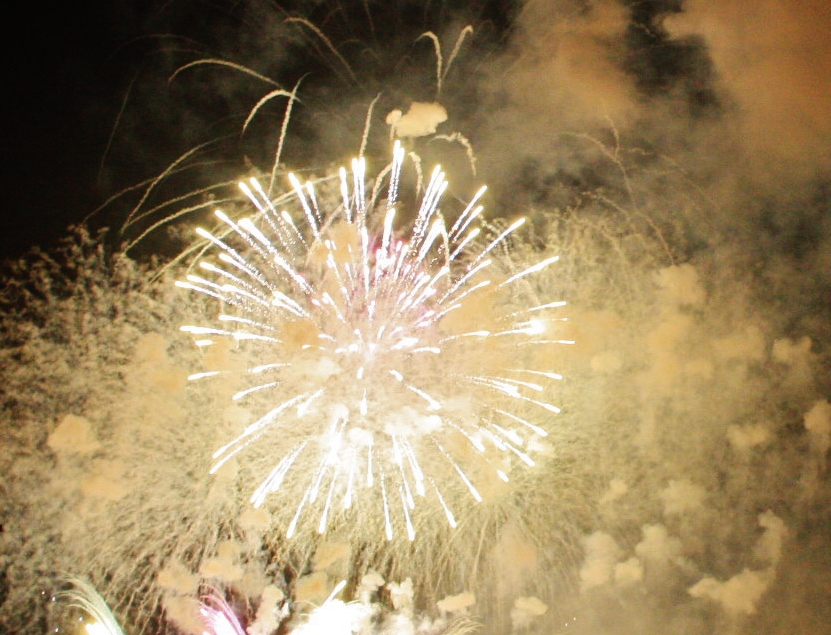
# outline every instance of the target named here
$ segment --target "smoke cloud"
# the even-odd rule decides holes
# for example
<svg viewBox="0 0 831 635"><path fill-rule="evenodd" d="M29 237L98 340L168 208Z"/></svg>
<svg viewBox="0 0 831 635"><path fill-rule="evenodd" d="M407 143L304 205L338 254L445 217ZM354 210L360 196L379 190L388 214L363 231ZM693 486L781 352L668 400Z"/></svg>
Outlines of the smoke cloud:
<svg viewBox="0 0 831 635"><path fill-rule="evenodd" d="M824 71L831 61L831 46L823 35L831 25L831 9L823 2L728 2L715 4L693 0L684 4L684 11L668 18L665 25L672 37L700 39L706 46L714 67L717 85L725 94L729 123L736 125L735 132L753 169L771 171L781 178L798 171L801 177L824 173L828 168L828 144L831 127L827 114L829 105L829 77Z"/></svg>

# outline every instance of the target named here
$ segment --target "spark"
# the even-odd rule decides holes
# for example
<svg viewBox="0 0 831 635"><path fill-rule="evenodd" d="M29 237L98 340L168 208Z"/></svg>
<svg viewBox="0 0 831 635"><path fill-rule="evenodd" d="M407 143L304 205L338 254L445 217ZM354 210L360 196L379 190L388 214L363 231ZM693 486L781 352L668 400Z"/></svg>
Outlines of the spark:
<svg viewBox="0 0 831 635"><path fill-rule="evenodd" d="M506 483L512 461L534 466L528 451L530 437L547 437L546 422L561 409L548 401L552 384L563 376L546 367L550 358L531 346L571 342L551 337L562 301L540 301L533 289L533 277L559 260L549 255L518 271L509 264L510 238L526 221L521 218L494 232L472 224L482 215L483 186L448 229L440 205L448 184L440 167L434 169L409 230L396 226L406 205L399 200L404 149L396 143L391 165L382 172L388 180L385 205L366 197L380 188L367 188L365 159L353 159L351 180L346 169L339 170L338 208L326 214L327 197L319 197L312 183L289 177L299 210L299 223L288 210L278 209L255 179L239 185L256 210L254 217L235 220L217 210L220 229L212 233L200 228L196 234L213 245L217 261L199 263L205 277L190 275L178 286L220 301L219 326L184 325L181 330L195 337L203 350L224 339L244 362L232 368L214 367L189 375L195 381L241 380L231 399L263 414L214 452L213 474L232 459L246 462L261 480L250 501L261 507L271 495L296 496L286 536L293 536L307 517L314 516L307 526L326 532L334 517L362 503L364 509L374 509L389 541L399 532L414 540L419 510L433 504L454 528L462 506L484 500L476 481L483 468Z"/></svg>

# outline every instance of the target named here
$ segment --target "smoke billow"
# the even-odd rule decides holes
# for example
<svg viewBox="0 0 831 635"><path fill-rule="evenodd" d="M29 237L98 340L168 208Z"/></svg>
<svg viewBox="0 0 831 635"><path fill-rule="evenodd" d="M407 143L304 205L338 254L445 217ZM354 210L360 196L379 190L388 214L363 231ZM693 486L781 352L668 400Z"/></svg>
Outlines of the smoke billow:
<svg viewBox="0 0 831 635"><path fill-rule="evenodd" d="M197 598L206 584L223 588L253 634L275 629L284 599L321 604L341 578L356 600L369 579L374 600L398 618L361 627L385 632L414 625L420 614L439 621L469 615L484 633L821 633L827 631L831 525L828 453L831 443L829 154L828 30L831 14L822 2L656 2L544 0L507 7L500 3L236 3L200 12L178 3L153 16L153 28L179 35L156 51L125 110L110 156L110 179L168 173L113 200L109 214L131 220L118 241L141 239L130 253L108 254L104 238L74 233L58 255L33 255L9 268L2 293L3 424L0 625L13 632L42 632L58 610L43 603L61 573L84 575L97 586L131 634L167 627L198 633ZM469 505L455 530L427 522L415 542L376 540L355 530L296 541L285 540L282 516L249 507L244 464L210 476L211 452L251 422L250 413L229 402L233 389L206 390L184 380L202 366L234 367L234 351L221 345L199 354L176 329L210 312L206 302L181 295L170 279L182 264L135 263L150 253L171 253L197 245L191 231L217 202L231 214L249 214L217 183L252 174L270 177L289 98L274 98L239 132L258 100L273 89L264 76L288 92L298 86L274 183L282 189L284 167L323 177L359 149L367 120L366 156L379 170L386 162L392 123L427 169L434 160L447 165L453 195L469 199L477 182L488 182L487 214L495 227L522 214L532 222L506 255L518 269L554 252L562 261L529 279L529 293L569 300L562 336L577 342L538 362L566 375L556 399L564 412L537 420L551 435L532 448L537 465L483 488L484 502ZM230 61L249 70L214 64L185 65L203 59ZM175 159L205 141L211 144L174 164ZM153 92L175 74L161 98Z"/></svg>

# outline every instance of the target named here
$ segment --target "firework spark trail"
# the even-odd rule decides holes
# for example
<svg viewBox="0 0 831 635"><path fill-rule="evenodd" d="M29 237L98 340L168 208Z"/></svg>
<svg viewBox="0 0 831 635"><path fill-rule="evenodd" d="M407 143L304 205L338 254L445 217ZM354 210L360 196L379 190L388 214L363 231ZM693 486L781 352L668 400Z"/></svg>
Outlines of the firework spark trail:
<svg viewBox="0 0 831 635"><path fill-rule="evenodd" d="M340 169L340 207L328 215L323 213L313 186L289 175L306 227L298 226L288 212L277 210L254 178L239 186L260 214L236 221L218 210L215 215L228 228L221 238L202 229L197 233L215 246L220 264L199 263L210 278L193 274L176 284L220 301L231 314L219 313L220 326L181 326L202 348L225 338L256 357L242 374L250 380L232 399L262 405L265 413L214 453L213 474L234 457L247 457L259 446L273 464L250 500L258 508L291 478L300 479L302 494L286 533L291 538L305 514L317 509L317 531L324 534L334 508L349 509L361 497L383 515L386 536L390 540L399 521L412 541L416 501L433 500L452 526L457 522L450 493L461 488L476 502L483 500L474 480L482 466L507 482L512 458L533 466L526 436L546 436L546 428L526 420L560 411L546 397L551 383L562 377L548 369L545 355L523 355L521 346L571 342L546 337L558 318L547 316L564 302L538 302L526 279L557 261L556 255L516 272L499 256L525 219L517 220L482 246L478 238L483 229L471 226L481 213L482 187L448 230L439 205L448 183L439 167L433 171L407 240L398 236L395 225L404 149L396 143L388 173L388 194L379 233L366 222L376 203L366 198L364 159L353 160L351 189L347 172ZM189 376L193 380L228 375L237 371L211 369Z"/></svg>
<svg viewBox="0 0 831 635"><path fill-rule="evenodd" d="M79 609L85 612L93 621L85 624L85 632L89 635L125 635L110 609L92 585L84 580L77 578L70 578L71 588L57 595L66 602L68 607Z"/></svg>
<svg viewBox="0 0 831 635"><path fill-rule="evenodd" d="M199 614L207 630L203 631L203 635L245 635L246 632L233 610L218 590L213 590L210 594L202 598L200 603Z"/></svg>

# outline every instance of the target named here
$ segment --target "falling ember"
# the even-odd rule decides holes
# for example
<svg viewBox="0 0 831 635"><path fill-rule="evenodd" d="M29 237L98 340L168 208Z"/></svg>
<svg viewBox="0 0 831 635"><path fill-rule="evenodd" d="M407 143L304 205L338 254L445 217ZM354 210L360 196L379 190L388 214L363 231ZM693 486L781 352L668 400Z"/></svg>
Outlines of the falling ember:
<svg viewBox="0 0 831 635"><path fill-rule="evenodd" d="M245 361L242 370L208 368L189 379L222 383L231 375L243 384L232 399L259 416L214 453L213 473L232 460L243 461L261 480L250 501L261 507L271 494L295 498L287 534L290 538L310 515L319 533L325 533L333 516L358 505L376 511L388 540L402 529L411 541L415 536L416 512L434 505L454 527L460 506L483 500L476 482L486 474L507 482L513 463L534 465L529 440L547 435L545 421L560 409L548 401L551 384L562 377L550 369L550 345L572 343L553 336L562 302L537 299L531 278L558 259L551 256L523 269L509 265L509 237L523 225L522 218L500 232L484 232L480 224L482 187L448 230L438 206L448 183L439 168L434 170L406 239L396 229L399 179L406 152L397 143L388 173L388 199L379 203L366 192L364 159L353 160L351 177L340 169L340 203L332 214L323 212L313 187L290 175L303 220L276 208L256 179L239 185L258 211L256 217L234 220L218 210L216 214L226 229L212 234L200 228L199 235L212 243L219 263L200 262L204 275L190 275L178 285L218 300L224 307L213 326L182 326L203 349L224 338ZM381 223L370 222L377 213Z"/></svg>

